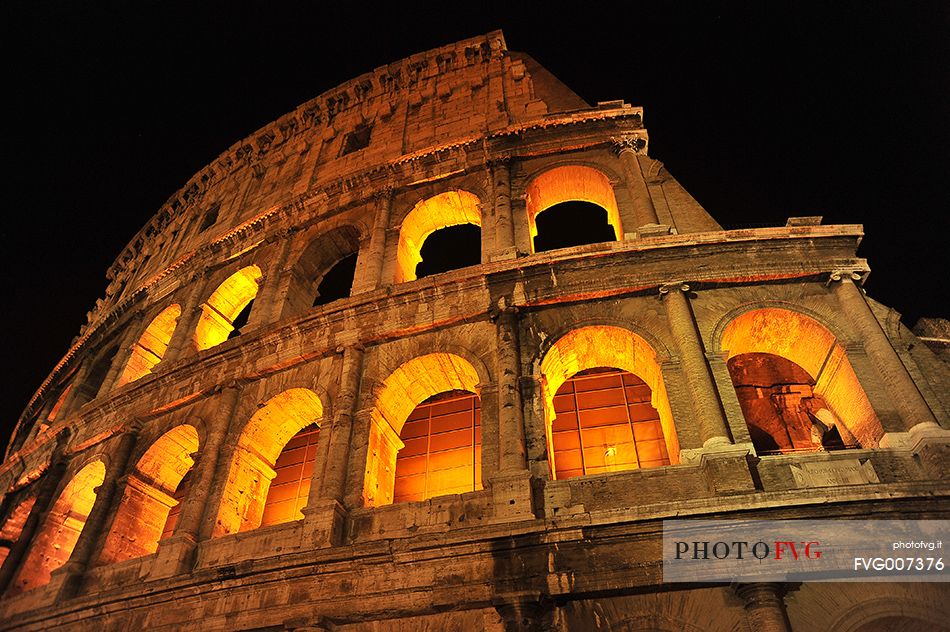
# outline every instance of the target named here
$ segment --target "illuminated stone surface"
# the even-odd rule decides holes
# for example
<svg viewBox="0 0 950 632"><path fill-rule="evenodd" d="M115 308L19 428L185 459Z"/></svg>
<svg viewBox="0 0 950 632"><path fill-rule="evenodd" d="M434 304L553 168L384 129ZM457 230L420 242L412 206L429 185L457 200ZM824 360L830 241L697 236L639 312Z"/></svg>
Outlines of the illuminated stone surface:
<svg viewBox="0 0 950 632"><path fill-rule="evenodd" d="M142 630L704 630L937 629L950 615L937 585L663 586L659 556L662 519L687 516L947 518L948 366L858 287L869 267L856 253L862 227L793 220L783 227L724 231L649 153L642 110L617 100L590 107L525 54L510 52L497 31L380 67L315 98L232 146L182 187L130 243L108 272L110 283L78 338L23 412L0 472L0 629ZM605 210L614 240L534 253L538 216L568 200L590 202ZM416 279L421 248L439 229L466 224L480 229L481 264ZM330 269L356 254L353 282L322 296ZM789 440L757 455L750 426ZM842 444L824 441L834 429Z"/></svg>

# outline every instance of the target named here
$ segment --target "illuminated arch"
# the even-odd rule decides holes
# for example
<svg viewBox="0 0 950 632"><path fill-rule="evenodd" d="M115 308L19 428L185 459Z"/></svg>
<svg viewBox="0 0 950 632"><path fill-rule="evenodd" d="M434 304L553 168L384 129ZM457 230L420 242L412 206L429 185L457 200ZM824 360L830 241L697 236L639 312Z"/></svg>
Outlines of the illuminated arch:
<svg viewBox="0 0 950 632"><path fill-rule="evenodd" d="M67 562L77 542L96 499L96 490L103 483L105 475L105 465L100 459L88 464L76 473L60 494L34 539L27 556L22 564L15 583L10 590L13 595L49 583L52 572Z"/></svg>
<svg viewBox="0 0 950 632"><path fill-rule="evenodd" d="M366 505L375 506L393 503L397 454L405 445L400 435L407 420L416 407L434 395L454 391L464 391L480 395L479 376L474 366L462 357L451 353L434 353L415 358L403 364L385 379L378 391L372 412L367 464L364 479L363 500Z"/></svg>
<svg viewBox="0 0 950 632"><path fill-rule="evenodd" d="M234 328L234 321L256 296L263 276L259 266L251 265L240 270L221 283L205 303L201 306L202 312L195 330L194 339L198 351L210 348L227 340Z"/></svg>
<svg viewBox="0 0 950 632"><path fill-rule="evenodd" d="M130 357L116 385L117 387L138 379L150 373L153 368L162 360L181 314L181 307L177 304L173 304L165 309L151 321L137 342L133 344Z"/></svg>
<svg viewBox="0 0 950 632"><path fill-rule="evenodd" d="M268 503L273 501L269 496L272 482L277 474L275 466L285 447L294 437L312 425L320 426L324 414L323 405L317 394L306 388L291 388L273 397L253 415L242 433L235 450L213 533L214 537L255 529L261 526ZM293 512L287 512L284 519L276 519L268 523L273 524L302 518L301 507L296 505ZM309 487L309 478L300 483L307 486L297 494L305 500Z"/></svg>
<svg viewBox="0 0 950 632"><path fill-rule="evenodd" d="M26 521L35 502L35 497L30 497L19 503L11 512L0 529L0 566L2 566L12 546L19 538Z"/></svg>
<svg viewBox="0 0 950 632"><path fill-rule="evenodd" d="M464 224L482 225L479 207L480 202L477 196L464 190L454 190L437 195L419 202L407 215L401 225L397 250L397 266L395 282L399 283L416 279L416 267L422 260L420 252L427 237L437 230L448 227Z"/></svg>
<svg viewBox="0 0 950 632"><path fill-rule="evenodd" d="M616 239L621 240L624 234L619 210L613 188L607 176L594 168L578 165L572 165L553 168L540 174L531 181L526 188L526 209L528 217L532 253L534 249L534 238L538 233L536 217L545 210L557 204L570 201L580 201L592 203L606 210L609 224L613 227Z"/></svg>
<svg viewBox="0 0 950 632"><path fill-rule="evenodd" d="M545 423L552 474L556 472L555 447L553 443L552 426L556 416L554 402L555 395L566 381L582 371L600 368L618 369L632 374L642 380L650 388L650 403L658 414L667 452L671 463L678 463L679 447L667 394L659 364L654 350L643 338L628 330L619 327L603 325L593 325L572 330L557 340L545 354L540 364L545 411Z"/></svg>
<svg viewBox="0 0 950 632"><path fill-rule="evenodd" d="M746 354L768 354L788 360L802 369L814 381L814 393L822 397L841 424L836 424L843 437L851 436L861 446L874 446L884 431L841 345L829 329L814 319L801 313L785 309L771 307L750 310L736 317L725 327L720 340L720 347L726 354L726 359L730 360Z"/></svg>
<svg viewBox="0 0 950 632"><path fill-rule="evenodd" d="M110 531L105 541L98 563L109 564L147 555L156 551L170 511L178 502L174 497L182 480L194 464L194 458L199 448L199 438L197 430L191 425L183 424L169 430L153 443L138 461L133 472L128 476L127 485Z"/></svg>

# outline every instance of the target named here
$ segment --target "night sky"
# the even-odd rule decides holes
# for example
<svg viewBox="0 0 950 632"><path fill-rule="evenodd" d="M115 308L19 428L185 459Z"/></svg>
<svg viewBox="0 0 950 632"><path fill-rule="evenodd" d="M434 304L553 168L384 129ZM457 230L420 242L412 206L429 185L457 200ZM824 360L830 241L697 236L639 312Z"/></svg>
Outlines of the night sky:
<svg viewBox="0 0 950 632"><path fill-rule="evenodd" d="M323 2L275 3L250 8L242 3L106 2L84 3L29 1L6 3L2 19L5 43L4 196L2 265L8 282L2 313L8 359L4 364L0 433L2 442L36 388L65 352L106 284L105 271L133 235L188 178L230 145L307 100L359 74L418 52L502 27L510 50L527 52L589 102L619 99L644 107L651 151L724 227L783 225L788 216L823 215L826 223L864 223L867 235L861 250L873 269L867 288L871 296L900 311L909 326L921 315L948 315L945 291L947 214L950 204L950 4L944 2L708 3L577 3L577 10L551 13L552 3L508 2L493 10L487 2L442 2L423 11L418 2L356 3L354 9L330 8Z"/></svg>

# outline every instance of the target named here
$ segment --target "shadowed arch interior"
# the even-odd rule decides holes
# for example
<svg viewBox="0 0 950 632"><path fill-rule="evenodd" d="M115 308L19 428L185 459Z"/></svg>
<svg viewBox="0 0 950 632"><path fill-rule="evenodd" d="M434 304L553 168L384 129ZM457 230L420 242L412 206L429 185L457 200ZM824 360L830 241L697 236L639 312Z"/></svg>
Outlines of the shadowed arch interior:
<svg viewBox="0 0 950 632"><path fill-rule="evenodd" d="M96 490L103 482L105 475L105 465L100 459L86 465L74 475L58 497L37 533L15 581L9 589L10 594L17 594L48 583L52 572L67 562L85 525L96 499Z"/></svg>
<svg viewBox="0 0 950 632"><path fill-rule="evenodd" d="M617 369L632 374L649 387L649 403L657 412L663 437L667 457L670 463L678 463L679 447L665 386L655 351L644 339L630 331L619 327L600 325L595 325L572 330L557 340L546 353L540 364L545 410L546 431L549 449L548 454L552 461L552 473L556 476L558 469L556 461L557 446L553 443L553 428L556 417L555 396L565 382L585 370L603 368Z"/></svg>
<svg viewBox="0 0 950 632"><path fill-rule="evenodd" d="M275 469L279 458L292 439L313 425L319 428L324 414L321 400L313 391L303 388L293 388L284 391L268 400L251 418L241 435L233 455L225 488L213 533L214 537L261 527L268 502L276 499L268 499L271 485L278 473ZM285 520L276 519L270 524L303 518L299 511L304 505L295 505L293 512L287 512ZM315 445L315 436L312 440L305 443Z"/></svg>
<svg viewBox="0 0 950 632"><path fill-rule="evenodd" d="M360 245L360 232L355 226L345 225L319 235L310 242L300 255L290 272L283 306L281 310L281 318L296 316L306 312L314 306L321 305L350 296L356 267L356 260Z"/></svg>
<svg viewBox="0 0 950 632"><path fill-rule="evenodd" d="M218 287L201 307L202 312L195 330L194 339L196 347L199 351L213 347L227 340L235 329L235 322L257 295L262 276L259 266L251 265L240 270L229 277Z"/></svg>
<svg viewBox="0 0 950 632"><path fill-rule="evenodd" d="M526 188L526 207L533 250L535 238L539 236L537 219L539 214L555 206L565 202L587 202L598 206L606 211L608 223L613 229L613 239L620 241L624 234L616 198L610 180L601 172L588 166L570 165L555 168L544 172L533 179Z"/></svg>
<svg viewBox="0 0 950 632"><path fill-rule="evenodd" d="M97 563L105 565L151 554L156 551L171 509L178 504L175 494L182 480L192 467L199 448L199 437L196 429L188 424L182 424L171 429L158 438L145 452L127 478L127 483L114 520Z"/></svg>
<svg viewBox="0 0 950 632"><path fill-rule="evenodd" d="M723 331L720 346L727 354L731 376L741 402L743 382L749 382L749 371L740 370L750 361L739 357L748 354L768 354L789 361L805 373L813 385L813 391L826 405L833 417L825 416L823 422L827 430L836 430L844 441L867 447L876 445L883 433L881 425L841 345L830 330L816 320L798 312L779 308L762 308L745 312L731 321ZM763 362L769 361L769 373L778 371L776 363L764 357ZM761 425L754 419L750 422L747 414L747 423L757 428ZM742 411L751 415L751 408L744 406Z"/></svg>
<svg viewBox="0 0 950 632"><path fill-rule="evenodd" d="M397 265L395 282L399 283L416 279L416 267L422 260L421 250L426 240L433 232L448 227L466 224L471 224L480 228L482 224L478 198L474 194L461 190L446 192L426 199L415 205L402 222L397 249Z"/></svg>
<svg viewBox="0 0 950 632"><path fill-rule="evenodd" d="M399 367L385 379L379 389L371 415L370 441L364 480L363 500L366 505L374 506L392 503L394 499L394 480L397 456L400 450L406 446L401 436L404 426L416 407L435 395L455 391L463 391L477 395L481 392L477 370L465 358L449 353L432 353L412 359Z"/></svg>

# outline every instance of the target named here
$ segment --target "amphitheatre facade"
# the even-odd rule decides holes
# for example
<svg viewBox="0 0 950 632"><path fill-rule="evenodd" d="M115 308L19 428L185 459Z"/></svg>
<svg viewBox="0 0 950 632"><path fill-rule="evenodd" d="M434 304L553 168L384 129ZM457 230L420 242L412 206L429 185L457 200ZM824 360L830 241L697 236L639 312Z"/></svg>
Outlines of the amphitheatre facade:
<svg viewBox="0 0 950 632"><path fill-rule="evenodd" d="M863 228L799 216L773 228L724 230L651 155L642 109L620 101L587 104L527 55L509 51L499 31L383 65L306 103L228 149L183 186L133 239L108 272L109 285L73 345L27 405L0 468L0 629L207 630L754 630L937 630L950 616L941 584L663 584L661 550L663 519L898 518L947 519L950 381L947 365L860 288L870 269L856 254ZM563 213L577 227L555 235L547 220ZM428 246L448 239L448 259L436 261Z"/></svg>

